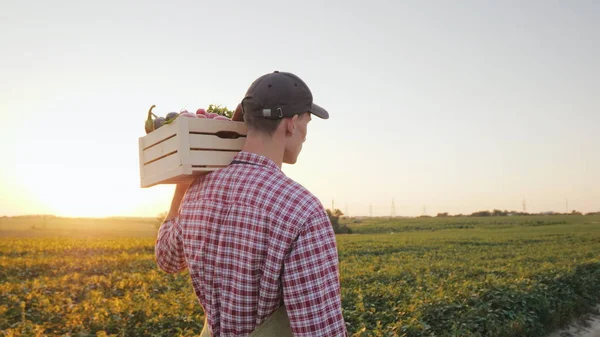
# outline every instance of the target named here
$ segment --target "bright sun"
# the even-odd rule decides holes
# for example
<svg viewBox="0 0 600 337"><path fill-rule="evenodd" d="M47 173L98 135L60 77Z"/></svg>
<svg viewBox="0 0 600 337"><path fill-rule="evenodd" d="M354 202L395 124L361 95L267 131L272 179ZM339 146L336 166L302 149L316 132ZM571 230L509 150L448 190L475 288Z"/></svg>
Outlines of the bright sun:
<svg viewBox="0 0 600 337"><path fill-rule="evenodd" d="M136 198L131 193L132 186L131 178L127 177L117 180L114 175L104 175L100 172L90 172L90 170L69 170L49 168L45 170L43 175L39 174L33 175L27 172L21 172L23 177L29 177L21 184L28 189L28 194L41 205L49 212L58 216L81 217L102 217L126 213L136 206Z"/></svg>

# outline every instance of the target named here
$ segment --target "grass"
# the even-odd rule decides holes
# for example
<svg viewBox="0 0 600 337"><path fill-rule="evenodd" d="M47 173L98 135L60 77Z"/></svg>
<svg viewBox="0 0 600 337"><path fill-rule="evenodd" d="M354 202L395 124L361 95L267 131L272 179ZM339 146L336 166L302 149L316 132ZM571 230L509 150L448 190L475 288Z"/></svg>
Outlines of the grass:
<svg viewBox="0 0 600 337"><path fill-rule="evenodd" d="M356 234L338 235L344 316L352 336L543 336L578 316L591 310L600 300L600 216L528 216L513 217L386 219L367 219L349 225ZM0 336L73 336L124 335L149 336L170 335L191 336L200 334L204 312L194 296L188 274L168 275L157 269L154 260L155 219L92 219L32 218L0 218Z"/></svg>

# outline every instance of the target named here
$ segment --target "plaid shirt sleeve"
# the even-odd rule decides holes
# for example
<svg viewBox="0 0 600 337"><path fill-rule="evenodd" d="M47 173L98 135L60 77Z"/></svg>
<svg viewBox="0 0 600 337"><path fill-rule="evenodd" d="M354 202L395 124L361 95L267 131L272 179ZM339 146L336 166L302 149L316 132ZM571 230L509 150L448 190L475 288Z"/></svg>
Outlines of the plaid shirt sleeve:
<svg viewBox="0 0 600 337"><path fill-rule="evenodd" d="M334 232L329 219L323 209L319 209L310 216L308 221L293 244L290 252L284 262L284 269L282 277L284 300L294 336L320 336L324 337L333 336L348 336L342 313L339 276L338 255Z"/></svg>
<svg viewBox="0 0 600 337"><path fill-rule="evenodd" d="M182 235L178 216L173 219L164 221L159 230L159 231L155 246L155 255L158 266L164 271L168 273L176 273L182 271L187 267L186 265L183 248Z"/></svg>

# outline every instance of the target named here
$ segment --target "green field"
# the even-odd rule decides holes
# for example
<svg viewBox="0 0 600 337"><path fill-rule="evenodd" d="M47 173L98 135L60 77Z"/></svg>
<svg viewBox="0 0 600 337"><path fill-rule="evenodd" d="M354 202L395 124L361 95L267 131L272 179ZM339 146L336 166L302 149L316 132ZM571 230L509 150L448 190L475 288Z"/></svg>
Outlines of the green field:
<svg viewBox="0 0 600 337"><path fill-rule="evenodd" d="M347 220L355 234L338 235L344 315L351 334L357 336L543 336L575 317L589 311L600 302L600 216L582 216L557 216L427 218ZM0 218L0 336L194 336L202 330L203 312L194 295L187 274L169 275L159 270L154 261L155 220L151 219Z"/></svg>

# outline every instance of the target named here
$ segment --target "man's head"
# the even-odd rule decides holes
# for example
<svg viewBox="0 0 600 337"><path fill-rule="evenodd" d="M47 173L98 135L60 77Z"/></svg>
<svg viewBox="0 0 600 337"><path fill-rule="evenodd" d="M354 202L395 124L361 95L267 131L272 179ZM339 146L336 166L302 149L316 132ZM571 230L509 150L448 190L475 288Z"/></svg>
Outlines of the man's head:
<svg viewBox="0 0 600 337"><path fill-rule="evenodd" d="M273 145L283 149L283 162L290 164L295 163L302 148L302 144L306 139L308 122L312 119L311 115L315 115L323 119L329 119L329 114L325 109L313 103L313 96L306 83L297 76L291 73L275 71L264 75L255 80L248 89L244 98L238 107L249 130L248 138L255 137L265 139Z"/></svg>

